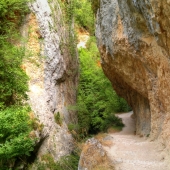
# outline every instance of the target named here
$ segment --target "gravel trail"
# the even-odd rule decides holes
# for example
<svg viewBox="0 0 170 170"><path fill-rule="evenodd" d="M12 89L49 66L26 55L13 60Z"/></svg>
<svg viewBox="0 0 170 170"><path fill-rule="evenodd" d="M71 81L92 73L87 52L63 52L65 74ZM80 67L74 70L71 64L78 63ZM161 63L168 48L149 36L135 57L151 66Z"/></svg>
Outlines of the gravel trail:
<svg viewBox="0 0 170 170"><path fill-rule="evenodd" d="M152 142L148 140L149 139L143 137L135 136L135 124L133 119L131 118L132 112L128 112L130 113L126 113L118 115L118 117L122 118L123 122L124 122L125 126L121 132L110 134L113 144L111 147L105 147L106 150L109 156L113 162L115 166L115 170L170 170L167 163L165 159L165 155L163 151L158 149L159 148L156 142Z"/></svg>

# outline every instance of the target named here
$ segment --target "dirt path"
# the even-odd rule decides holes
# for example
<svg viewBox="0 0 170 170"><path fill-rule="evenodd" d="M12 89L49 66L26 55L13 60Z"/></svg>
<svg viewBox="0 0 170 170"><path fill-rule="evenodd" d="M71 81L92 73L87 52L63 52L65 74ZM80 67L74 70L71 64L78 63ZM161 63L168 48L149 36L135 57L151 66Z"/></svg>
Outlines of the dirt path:
<svg viewBox="0 0 170 170"><path fill-rule="evenodd" d="M119 115L120 119L121 117L123 121L125 125L125 126L122 131L117 133L111 134L113 144L110 148L106 147L105 148L108 153L109 156L115 165L116 170L170 170L167 165L164 157L164 153L160 150L158 148L156 142L151 142L148 140L134 135L135 130L134 121L131 117L132 113L131 111L130 113L126 113Z"/></svg>

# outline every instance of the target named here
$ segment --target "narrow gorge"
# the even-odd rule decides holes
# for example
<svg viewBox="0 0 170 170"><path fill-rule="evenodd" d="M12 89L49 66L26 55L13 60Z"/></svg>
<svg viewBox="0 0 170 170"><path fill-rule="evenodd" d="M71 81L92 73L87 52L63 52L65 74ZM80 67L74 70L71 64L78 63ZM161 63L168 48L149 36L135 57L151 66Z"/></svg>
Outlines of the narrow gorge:
<svg viewBox="0 0 170 170"><path fill-rule="evenodd" d="M0 39L0 55L3 59L0 63L0 90L2 95L0 99L0 169L5 170L47 170L124 170L170 170L170 129L170 55L169 51L170 43L170 0L84 0L80 1L75 0L12 0L10 3L4 1L0 2Z"/></svg>

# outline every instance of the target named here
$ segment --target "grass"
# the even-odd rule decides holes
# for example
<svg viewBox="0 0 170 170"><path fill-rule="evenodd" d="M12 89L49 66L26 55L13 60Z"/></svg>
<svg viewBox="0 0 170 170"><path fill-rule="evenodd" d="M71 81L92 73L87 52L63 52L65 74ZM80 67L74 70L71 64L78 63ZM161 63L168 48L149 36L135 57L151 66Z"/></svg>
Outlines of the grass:
<svg viewBox="0 0 170 170"><path fill-rule="evenodd" d="M114 126L109 128L108 127L107 133L110 133L108 134L112 133L116 133L122 131L123 127L118 126L120 127L117 126Z"/></svg>
<svg viewBox="0 0 170 170"><path fill-rule="evenodd" d="M58 112L54 114L54 118L56 123L61 126L62 126L63 122L63 120L59 112Z"/></svg>

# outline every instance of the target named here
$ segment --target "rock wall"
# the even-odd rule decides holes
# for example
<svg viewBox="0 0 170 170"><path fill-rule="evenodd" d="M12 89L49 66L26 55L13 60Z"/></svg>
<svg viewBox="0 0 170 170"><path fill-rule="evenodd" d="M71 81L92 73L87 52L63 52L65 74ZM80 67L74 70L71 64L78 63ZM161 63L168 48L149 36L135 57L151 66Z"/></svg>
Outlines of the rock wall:
<svg viewBox="0 0 170 170"><path fill-rule="evenodd" d="M97 170L102 169L113 170L114 168L114 166L107 154L103 146L100 142L100 141L94 138L90 138L92 139L88 139L84 145L81 153L79 163L78 170ZM107 142L107 138L110 138L110 136L108 136L104 138Z"/></svg>
<svg viewBox="0 0 170 170"><path fill-rule="evenodd" d="M66 43L68 43L69 32L64 22L64 19L60 5L57 0L52 1L42 0L36 0L28 5L34 14L29 15L25 24L22 31L24 35L28 37L28 41L27 46L31 53L31 57L25 63L26 71L30 78L29 86L30 90L28 94L29 96L29 102L36 116L44 126L43 130L41 134L41 138L44 138L38 151L37 154L40 159L43 154L51 154L56 161L62 156L69 154L73 149L73 139L67 128L67 124L71 122L77 122L76 117L74 112L68 110L68 105L74 105L76 101L76 95L78 72L78 64L76 51L72 55L67 47L72 45ZM59 115L55 120L55 117L57 114Z"/></svg>
<svg viewBox="0 0 170 170"><path fill-rule="evenodd" d="M119 95L125 98L132 107L133 109L136 120L136 134L141 135L150 136L152 140L159 139L163 146L168 148L170 143L170 133L169 129L170 125L170 55L169 51L170 43L170 0L100 0L100 9L98 10L96 28L96 35L101 56L101 61L103 69L106 75L112 83L113 87Z"/></svg>

